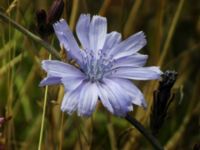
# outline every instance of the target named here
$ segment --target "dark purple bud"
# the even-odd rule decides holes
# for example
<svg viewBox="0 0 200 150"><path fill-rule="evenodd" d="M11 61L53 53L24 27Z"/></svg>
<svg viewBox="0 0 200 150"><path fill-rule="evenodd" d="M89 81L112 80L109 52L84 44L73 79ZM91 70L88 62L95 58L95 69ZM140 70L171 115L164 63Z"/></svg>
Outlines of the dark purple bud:
<svg viewBox="0 0 200 150"><path fill-rule="evenodd" d="M47 18L46 11L42 9L36 12L37 22L37 30L41 37L45 37L49 35L47 28L47 24L46 21L47 23Z"/></svg>
<svg viewBox="0 0 200 150"><path fill-rule="evenodd" d="M37 23L41 23L46 24L46 17L47 19L46 11L44 9L40 9L42 10L38 10L36 13L37 21Z"/></svg>
<svg viewBox="0 0 200 150"><path fill-rule="evenodd" d="M52 24L59 20L62 14L64 8L64 4L63 0L54 0L54 1L49 10L47 14L47 24Z"/></svg>
<svg viewBox="0 0 200 150"><path fill-rule="evenodd" d="M171 103L175 95L173 94L171 94L171 89L173 86L176 80L177 76L177 72L173 71L166 71L162 76L162 80L160 81L158 89L155 91L154 92L153 99L153 103L152 110L150 118L150 125L152 133L153 134L156 136L158 133L164 122L167 115L167 113L169 106Z"/></svg>
<svg viewBox="0 0 200 150"><path fill-rule="evenodd" d="M41 10L36 13L37 19L37 30L40 35L43 39L47 39L49 35L54 33L53 27L53 23L54 23L59 20L62 14L64 8L64 4L63 0L54 0L54 1L49 10L47 14L46 11L42 9L43 10Z"/></svg>
<svg viewBox="0 0 200 150"><path fill-rule="evenodd" d="M162 76L162 80L160 82L158 90L160 91L160 101L161 99L164 106L165 106L168 99L170 98L171 94L171 89L175 82L177 77L177 72L173 71L166 71Z"/></svg>

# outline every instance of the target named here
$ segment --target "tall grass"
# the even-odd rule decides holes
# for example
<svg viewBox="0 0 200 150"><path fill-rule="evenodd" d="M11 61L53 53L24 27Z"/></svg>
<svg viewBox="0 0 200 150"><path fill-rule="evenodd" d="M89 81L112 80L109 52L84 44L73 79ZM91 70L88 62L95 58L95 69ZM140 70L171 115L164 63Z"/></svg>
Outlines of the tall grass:
<svg viewBox="0 0 200 150"><path fill-rule="evenodd" d="M113 116L100 104L91 118L81 118L74 114L71 116L64 114L60 111L60 105L64 93L63 86L52 86L47 89L38 87L39 82L45 75L40 66L40 61L44 59L48 59L49 54L46 50L55 51L57 56L60 50L58 41L54 40L50 47L47 43L39 44L36 36L34 41L23 32L20 32L4 21L0 19L0 116L8 117L12 115L12 119L6 122L0 129L0 144L9 150L15 150L38 149L39 136L41 138L40 147L42 149L54 150L59 149L81 149L85 150L90 149L110 149L114 150L119 149L129 150L138 149L151 149L151 145L145 140L143 136L124 119ZM170 150L183 149L191 149L195 144L200 142L200 122L199 118L200 110L200 100L199 96L200 86L200 72L199 68L200 60L200 20L199 16L200 12L200 2L197 0L188 1L184 0L173 1L167 0L159 1L151 0L147 1L137 0L133 1L129 0L102 0L98 1L86 0L65 0L65 8L63 16L69 23L73 31L79 14L84 13L99 14L107 17L109 31L116 30L122 33L124 38L138 31L143 30L146 34L148 44L141 52L149 55L148 65L159 65L163 71L169 69L178 71L178 79L174 86L173 91L176 95L170 107L166 121L157 138L163 144L165 148ZM53 1L9 0L11 1L0 1L0 7L7 15L30 31L37 35L36 28L36 11L41 8L48 9ZM152 82L135 82L144 93L148 106L147 111L140 108L135 108L131 115L138 119L148 129L153 95L153 91L157 88L157 81ZM43 136L40 136L42 117L44 127L42 132ZM44 98L47 100L45 105ZM43 110L44 104L46 110Z"/></svg>

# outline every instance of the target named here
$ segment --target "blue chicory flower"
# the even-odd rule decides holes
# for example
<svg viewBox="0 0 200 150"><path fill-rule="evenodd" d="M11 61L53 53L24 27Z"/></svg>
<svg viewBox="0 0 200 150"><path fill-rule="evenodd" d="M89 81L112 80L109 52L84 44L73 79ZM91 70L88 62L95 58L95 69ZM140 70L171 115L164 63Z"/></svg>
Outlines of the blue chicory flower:
<svg viewBox="0 0 200 150"><path fill-rule="evenodd" d="M89 14L82 14L77 22L76 29L77 36L81 44L80 48L68 25L63 19L53 25L56 34L59 40L61 46L65 48L69 57L76 60L79 65L79 68L57 60L46 60L42 61L42 67L47 73L47 77L41 81L40 86L56 84L63 84L65 88L65 94L61 106L61 110L70 114L77 111L79 116L90 116L94 110L99 99L105 107L113 114L119 116L125 116L128 112L133 110L133 104L146 107L146 103L143 95L141 92L129 79L138 80L148 80L159 79L162 73L158 67L143 67L146 62L148 57L147 55L139 54L138 51L146 45L146 41L143 31L139 32L122 41L120 33L114 31L114 32L107 33L107 22L106 18L99 16L94 16L91 18Z"/></svg>

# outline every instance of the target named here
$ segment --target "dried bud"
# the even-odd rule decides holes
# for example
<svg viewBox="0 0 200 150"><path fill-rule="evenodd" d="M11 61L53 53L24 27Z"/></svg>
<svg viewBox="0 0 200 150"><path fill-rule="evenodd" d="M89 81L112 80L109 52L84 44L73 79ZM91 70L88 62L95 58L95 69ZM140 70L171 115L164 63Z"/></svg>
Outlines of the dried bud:
<svg viewBox="0 0 200 150"><path fill-rule="evenodd" d="M152 132L152 134L157 135L165 120L169 106L172 101L174 97L174 94L171 94L171 89L175 82L177 77L177 72L173 71L166 71L162 76L162 80L160 81L158 89L155 91L154 92L153 103L151 115L150 121L150 125Z"/></svg>
<svg viewBox="0 0 200 150"><path fill-rule="evenodd" d="M40 9L42 10L39 10L36 12L37 22L38 23L42 24L40 23L45 24L46 24L46 19L47 15L46 17L46 11L44 9Z"/></svg>
<svg viewBox="0 0 200 150"><path fill-rule="evenodd" d="M54 1L50 8L48 12L47 18L47 22L48 24L52 24L59 20L62 14L64 8L64 4L63 0L54 0Z"/></svg>
<svg viewBox="0 0 200 150"><path fill-rule="evenodd" d="M42 36L40 37L45 37L49 35L49 33L47 29L47 26L46 21L47 23L46 19L47 21L46 17L47 19L46 12L46 11L42 9L38 11L37 11L36 15L37 19L37 27L38 33Z"/></svg>
<svg viewBox="0 0 200 150"><path fill-rule="evenodd" d="M37 28L38 32L43 39L46 39L49 35L54 33L53 26L52 27L53 23L54 23L59 20L62 14L64 8L64 4L63 0L54 0L54 1L49 10L47 14L46 11L42 9L43 10L41 10L36 13L37 21Z"/></svg>

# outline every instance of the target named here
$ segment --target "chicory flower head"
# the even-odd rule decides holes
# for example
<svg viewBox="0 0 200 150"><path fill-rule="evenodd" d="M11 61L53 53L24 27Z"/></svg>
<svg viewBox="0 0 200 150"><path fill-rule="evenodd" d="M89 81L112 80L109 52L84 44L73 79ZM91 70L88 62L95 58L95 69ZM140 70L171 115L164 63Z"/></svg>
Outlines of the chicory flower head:
<svg viewBox="0 0 200 150"><path fill-rule="evenodd" d="M120 33L114 31L114 32L107 33L107 22L106 18L99 16L94 16L91 18L89 14L82 14L79 19L76 26L76 34L82 46L79 46L68 25L63 19L53 25L56 34L59 40L61 46L65 48L69 57L76 60L80 67L78 67L56 60L46 60L42 61L42 67L47 73L47 77L41 81L40 86L56 84L63 84L65 88L65 94L61 106L61 110L70 114L77 111L79 116L90 116L94 110L99 99L105 107L113 114L119 116L125 116L128 112L133 110L133 104L146 107L146 103L143 95L141 92L129 79L138 80L148 80L159 79L162 73L158 67L143 67L148 57L147 55L139 54L138 51L146 45L146 40L143 31L139 32L122 41Z"/></svg>

